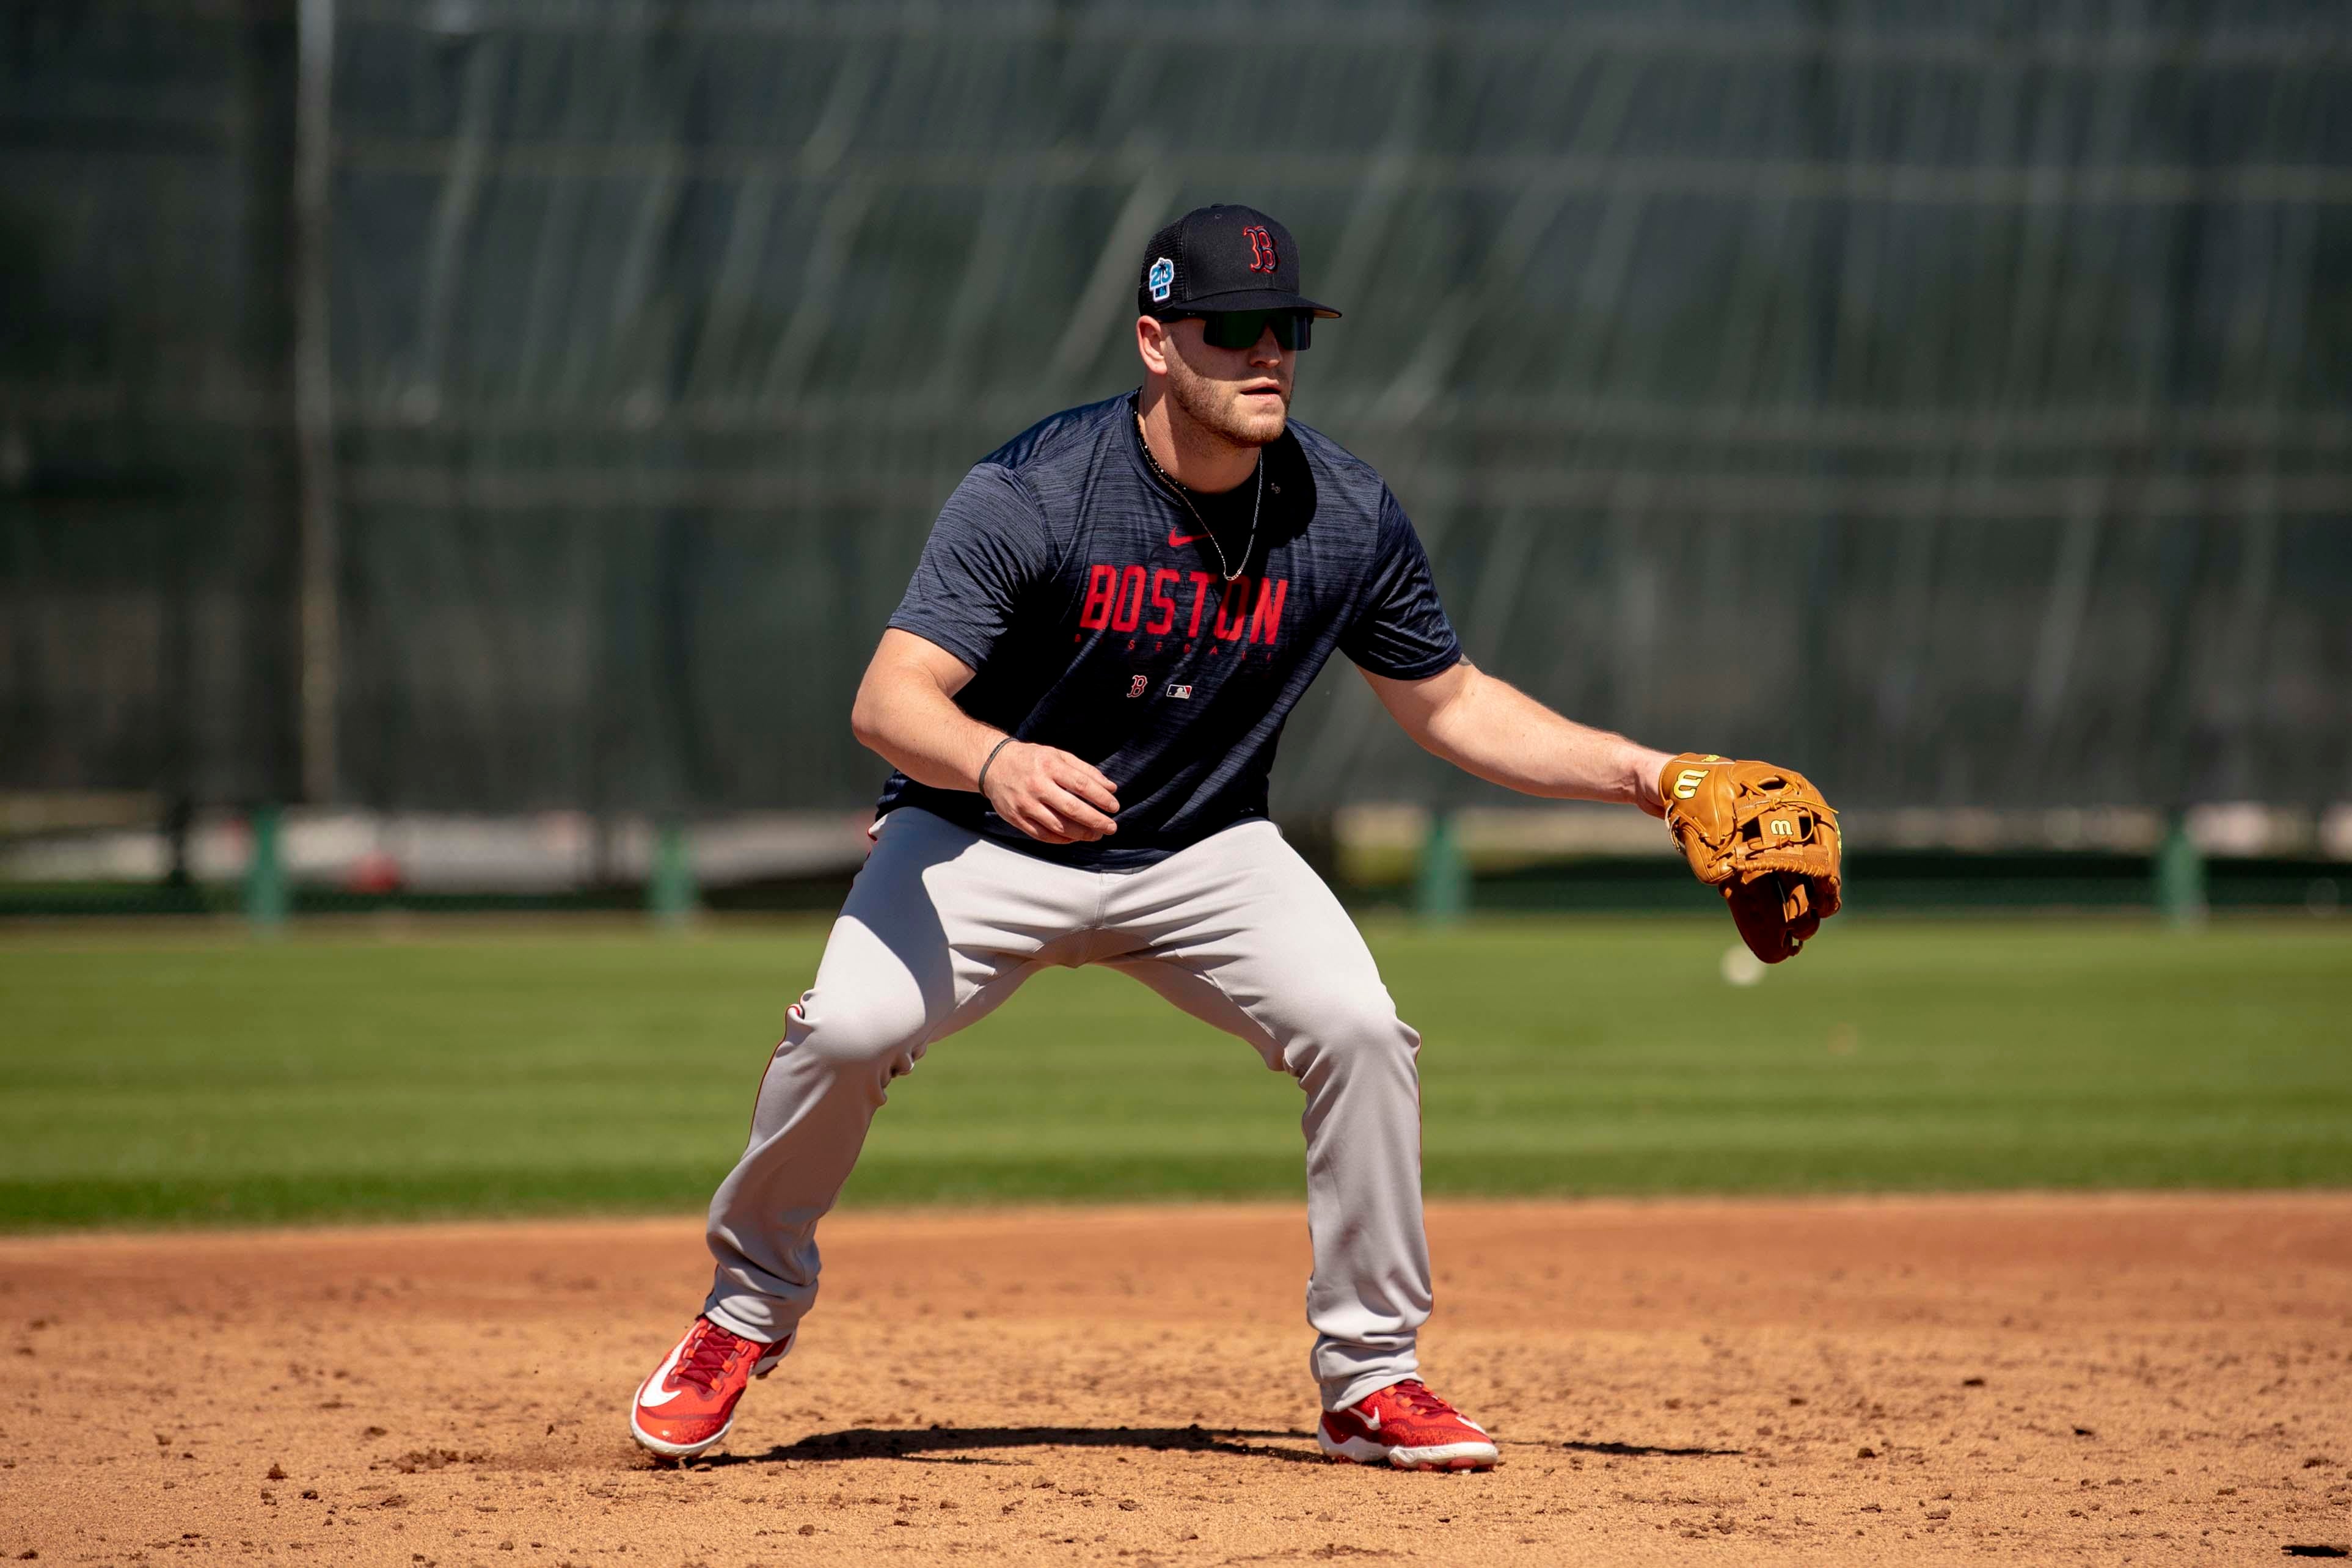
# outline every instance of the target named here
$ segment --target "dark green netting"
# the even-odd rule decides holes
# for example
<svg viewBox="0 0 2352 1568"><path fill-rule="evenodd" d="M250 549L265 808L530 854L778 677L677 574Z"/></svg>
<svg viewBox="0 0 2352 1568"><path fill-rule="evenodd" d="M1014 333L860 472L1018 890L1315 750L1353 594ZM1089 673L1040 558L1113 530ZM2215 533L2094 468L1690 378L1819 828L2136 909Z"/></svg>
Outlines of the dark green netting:
<svg viewBox="0 0 2352 1568"><path fill-rule="evenodd" d="M1380 464L1423 528L1475 655L1573 713L1657 741L1799 759L1843 804L2321 802L2352 796L2352 23L2342 5L1632 5L1298 6L757 5L735 0L341 0L336 24L331 329L341 534L335 794L381 807L709 809L856 804L881 771L846 736L847 696L938 503L967 464L1039 415L1133 383L1125 325L1137 247L1171 214L1214 198L1265 205L1297 234L1313 290L1349 313L1317 334L1297 412ZM222 801L299 793L299 538L290 367L293 8L96 0L11 8L0 47L0 789L128 788ZM1339 671L1294 722L1279 789L1289 808L1477 790L1415 753Z"/></svg>

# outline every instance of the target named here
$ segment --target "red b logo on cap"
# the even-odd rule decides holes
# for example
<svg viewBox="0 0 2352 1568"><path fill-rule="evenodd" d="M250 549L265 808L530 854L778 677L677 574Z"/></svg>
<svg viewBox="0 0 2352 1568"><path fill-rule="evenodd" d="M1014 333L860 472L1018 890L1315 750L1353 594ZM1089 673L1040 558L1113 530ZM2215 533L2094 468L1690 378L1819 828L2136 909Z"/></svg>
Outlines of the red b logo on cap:
<svg viewBox="0 0 2352 1568"><path fill-rule="evenodd" d="M1250 225L1242 231L1250 243L1252 256L1250 271L1272 274L1277 270L1278 259L1275 243L1268 229L1261 225Z"/></svg>

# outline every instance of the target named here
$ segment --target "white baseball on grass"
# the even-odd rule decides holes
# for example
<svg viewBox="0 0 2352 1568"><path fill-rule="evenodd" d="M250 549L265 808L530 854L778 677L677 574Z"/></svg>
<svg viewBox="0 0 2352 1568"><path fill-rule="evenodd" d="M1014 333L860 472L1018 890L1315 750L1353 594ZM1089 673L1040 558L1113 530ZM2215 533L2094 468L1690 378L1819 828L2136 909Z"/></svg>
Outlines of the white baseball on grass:
<svg viewBox="0 0 2352 1568"><path fill-rule="evenodd" d="M1742 944L1735 944L1726 950L1720 964L1720 973L1725 982L1735 987L1753 987L1764 977L1767 967Z"/></svg>

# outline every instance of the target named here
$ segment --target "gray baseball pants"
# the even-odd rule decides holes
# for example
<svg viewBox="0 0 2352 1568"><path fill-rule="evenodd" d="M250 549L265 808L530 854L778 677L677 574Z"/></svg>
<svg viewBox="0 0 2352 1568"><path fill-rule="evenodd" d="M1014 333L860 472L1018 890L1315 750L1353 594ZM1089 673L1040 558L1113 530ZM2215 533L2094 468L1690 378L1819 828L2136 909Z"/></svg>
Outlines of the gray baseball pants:
<svg viewBox="0 0 2352 1568"><path fill-rule="evenodd" d="M813 1233L850 1175L890 1081L909 1071L929 1045L983 1017L1045 965L1106 964L1135 977L1187 1012L1251 1043L1268 1065L1302 1084L1312 1266L1306 1315L1318 1334L1311 1363L1327 1408L1338 1408L1416 1373L1415 1337L1433 1303L1422 1207L1417 1033L1401 1020L1360 935L1329 890L1268 821L1240 823L1139 872L1093 872L1057 865L1004 846L915 808L890 812L832 931L813 987L795 1004L760 1087L748 1149L713 1197L707 1231L718 1270L705 1312L723 1328L761 1342L782 1342L815 1301L821 1260Z"/></svg>

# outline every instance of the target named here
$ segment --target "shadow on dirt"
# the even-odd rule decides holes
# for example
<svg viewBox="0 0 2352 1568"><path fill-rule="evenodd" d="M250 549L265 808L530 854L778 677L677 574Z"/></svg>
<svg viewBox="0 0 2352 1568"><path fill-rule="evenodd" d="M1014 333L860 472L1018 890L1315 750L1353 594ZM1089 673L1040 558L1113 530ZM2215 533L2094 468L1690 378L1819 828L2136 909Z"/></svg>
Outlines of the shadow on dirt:
<svg viewBox="0 0 2352 1568"><path fill-rule="evenodd" d="M1314 1448L1274 1448L1250 1439L1277 1438L1312 1444L1311 1431L1210 1429L1195 1427L990 1427L881 1429L859 1428L816 1434L756 1455L721 1456L695 1462L713 1466L861 1458L895 1458L930 1463L1005 1463L1011 1461L976 1457L988 1451L1024 1448L1116 1448L1163 1452L1196 1452L1318 1464L1327 1462Z"/></svg>
<svg viewBox="0 0 2352 1568"><path fill-rule="evenodd" d="M855 1428L815 1434L758 1454L719 1455L690 1462L697 1468L887 1458L920 1463L993 1465L1018 1462L988 1456L994 1451L1027 1448L1131 1448L1157 1452L1195 1452L1298 1463L1325 1464L1324 1457L1313 1447L1274 1447L1255 1439L1284 1439L1305 1446L1312 1442L1311 1431L1155 1427L1042 1426L904 1428ZM1741 1457L1746 1449L1582 1441L1532 1444L1506 1442L1506 1448L1528 1447L1616 1457L1702 1458Z"/></svg>

